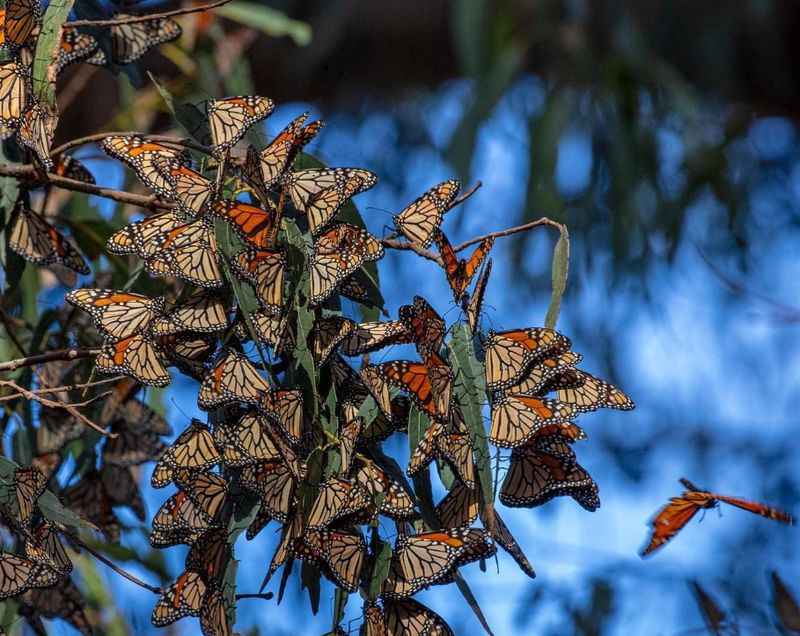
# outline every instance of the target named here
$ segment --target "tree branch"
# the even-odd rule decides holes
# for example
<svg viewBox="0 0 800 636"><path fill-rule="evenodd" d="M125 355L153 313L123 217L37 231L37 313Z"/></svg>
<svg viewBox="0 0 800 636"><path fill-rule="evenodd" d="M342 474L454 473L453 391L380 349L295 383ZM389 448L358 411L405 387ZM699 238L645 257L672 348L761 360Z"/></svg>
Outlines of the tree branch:
<svg viewBox="0 0 800 636"><path fill-rule="evenodd" d="M51 150L50 156L54 158L70 149L83 145L100 141L110 136L133 136L131 135L143 136L152 141L176 145L194 150L210 155L212 154L211 148L208 147L186 138L178 138L167 135L160 135L144 134L140 132L132 131L116 132L115 131L98 133L71 140Z"/></svg>
<svg viewBox="0 0 800 636"><path fill-rule="evenodd" d="M96 356L103 350L101 348L81 349L70 348L43 353L0 363L0 372L9 371L14 371L20 368L42 364L57 361L69 361Z"/></svg>
<svg viewBox="0 0 800 636"><path fill-rule="evenodd" d="M547 217L543 217L535 221L503 230L493 232L473 238L453 248L455 252L461 251L472 245L479 243L484 240L491 237L496 238L508 236L530 230L540 226L545 225L552 227L561 231L564 225Z"/></svg>
<svg viewBox="0 0 800 636"><path fill-rule="evenodd" d="M125 376L116 376L112 378L107 378L100 380L86 383L36 389L31 389L29 392L33 394L40 395L63 392L67 392L83 388L90 388L96 386L104 385L122 380ZM25 396L19 392L15 394L0 397L0 402L4 402ZM0 384L4 381L0 380Z"/></svg>
<svg viewBox="0 0 800 636"><path fill-rule="evenodd" d="M177 16L207 11L231 2L231 0L217 0L206 5L182 8L163 12L144 15L133 16L129 16L122 18L115 18L104 20L77 20L64 23L63 27L108 27L143 22Z"/></svg>
<svg viewBox="0 0 800 636"><path fill-rule="evenodd" d="M404 241L392 238L381 239L381 244L385 247L398 250L410 250L427 259L437 263L441 266L442 262L439 256L421 247L415 242Z"/></svg>

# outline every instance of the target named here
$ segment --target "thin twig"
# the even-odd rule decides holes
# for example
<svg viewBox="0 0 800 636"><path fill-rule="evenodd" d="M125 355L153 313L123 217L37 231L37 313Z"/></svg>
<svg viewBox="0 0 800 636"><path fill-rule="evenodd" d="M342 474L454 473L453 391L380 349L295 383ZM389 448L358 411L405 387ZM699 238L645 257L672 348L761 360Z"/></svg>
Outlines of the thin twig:
<svg viewBox="0 0 800 636"><path fill-rule="evenodd" d="M546 225L562 231L564 225L547 217L543 217L538 220L504 230L492 232L481 236L475 237L453 248L455 252L461 251L472 245L479 243L488 238L496 238L508 236L530 230L539 226Z"/></svg>
<svg viewBox="0 0 800 636"><path fill-rule="evenodd" d="M77 20L64 23L64 27L108 27L149 21L159 19L207 11L231 2L231 0L217 0L206 5L188 7L157 13L133 16L127 16L123 18L115 18L104 20Z"/></svg>
<svg viewBox="0 0 800 636"><path fill-rule="evenodd" d="M96 356L103 350L99 348L81 349L71 348L38 354L4 362L0 362L0 372L5 371L14 371L20 368L42 364L57 361L69 361Z"/></svg>
<svg viewBox="0 0 800 636"><path fill-rule="evenodd" d="M274 595L271 591L266 593L248 593L236 594L235 597L236 600L247 599L257 599L268 600L273 599Z"/></svg>
<svg viewBox="0 0 800 636"><path fill-rule="evenodd" d="M77 545L86 551L120 575L137 585L155 594L161 595L163 592L162 588L148 584L115 564L109 559L92 548L72 533L62 530L62 533Z"/></svg>
<svg viewBox="0 0 800 636"><path fill-rule="evenodd" d="M52 387L48 387L37 389L31 389L30 393L39 395L52 393L67 392L79 389L92 387L117 382L126 376L117 376L115 377L86 383ZM20 393L12 395L0 397L0 402L12 400L22 396Z"/></svg>
<svg viewBox="0 0 800 636"><path fill-rule="evenodd" d="M142 136L151 141L175 145L188 148L206 154L212 155L211 148L186 138L178 138L173 136L165 135L144 134L134 131L129 131L117 132L111 131L92 134L71 140L51 150L50 155L54 158L70 149L83 145L100 141L110 136Z"/></svg>
<svg viewBox="0 0 800 636"><path fill-rule="evenodd" d="M38 395L10 380L0 380L0 386L6 386L19 393L27 399L36 401L44 406L63 409L85 425L104 436L115 438L117 434L108 432L78 411L76 407L87 405L99 398L109 394L110 392L95 397L84 402L73 404L68 404L60 401L47 399Z"/></svg>
<svg viewBox="0 0 800 636"><path fill-rule="evenodd" d="M421 247L417 243L390 238L381 239L381 244L385 247L398 250L410 250L427 259L437 263L441 266L442 262L439 256Z"/></svg>
<svg viewBox="0 0 800 636"><path fill-rule="evenodd" d="M482 181L477 181L474 185L455 198L451 204L450 209L456 206L461 204L470 198L482 185Z"/></svg>

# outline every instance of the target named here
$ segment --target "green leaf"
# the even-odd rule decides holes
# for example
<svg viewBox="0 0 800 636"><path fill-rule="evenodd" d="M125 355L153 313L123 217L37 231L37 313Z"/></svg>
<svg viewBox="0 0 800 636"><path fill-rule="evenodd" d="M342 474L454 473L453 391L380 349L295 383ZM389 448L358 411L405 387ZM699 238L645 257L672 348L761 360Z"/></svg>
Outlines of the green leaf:
<svg viewBox="0 0 800 636"><path fill-rule="evenodd" d="M38 270L36 266L30 263L26 263L22 276L20 287L22 295L22 316L28 324L33 325L37 323L38 313L37 299L40 287L40 280Z"/></svg>
<svg viewBox="0 0 800 636"><path fill-rule="evenodd" d="M478 470L478 476L485 503L490 505L493 501L492 475L488 440L483 422L483 406L485 395L485 379L484 366L476 357L472 335L467 324L459 323L453 327L452 336L448 344L448 358L456 378L454 382L454 393L463 413L465 422L469 430L470 438L475 449L475 458Z"/></svg>
<svg viewBox="0 0 800 636"><path fill-rule="evenodd" d="M358 412L358 417L362 417L364 424L364 429L366 430L376 418L380 412L380 408L377 404L372 395L368 395L367 397L361 405Z"/></svg>
<svg viewBox="0 0 800 636"><path fill-rule="evenodd" d="M566 288L568 275L570 246L569 239L569 235L566 226L561 225L559 238L554 248L552 263L552 294L550 304L548 308L545 320L545 325L547 328L554 329L556 325L560 311L561 301Z"/></svg>
<svg viewBox="0 0 800 636"><path fill-rule="evenodd" d="M50 521L62 524L75 529L88 528L96 530L94 525L83 519L73 512L62 505L59 500L51 491L47 490L38 500L38 505L44 517Z"/></svg>
<svg viewBox="0 0 800 636"><path fill-rule="evenodd" d="M303 587L308 590L311 608L314 615L318 614L320 601L320 569L306 561L303 561L301 571L301 579Z"/></svg>
<svg viewBox="0 0 800 636"><path fill-rule="evenodd" d="M274 9L252 2L236 1L216 9L217 13L224 17L238 22L250 28L258 29L267 35L273 37L289 36L297 46L306 46L311 42L312 32L311 27L307 23L291 19L283 13Z"/></svg>
<svg viewBox="0 0 800 636"><path fill-rule="evenodd" d="M344 618L345 614L345 608L349 597L349 593L341 588L336 587L333 607L332 628L334 631Z"/></svg>
<svg viewBox="0 0 800 636"><path fill-rule="evenodd" d="M51 75L51 65L57 54L60 45L62 24L66 21L75 0L51 0L44 15L40 32L37 41L33 69L33 85L35 93L40 100L52 106L56 106L55 93L55 81L54 68Z"/></svg>
<svg viewBox="0 0 800 636"><path fill-rule="evenodd" d="M485 631L489 636L493 636L493 633L489 626L487 621L474 595L466 582L460 572L456 571L455 576L455 582L461 593L467 601L474 614L475 614Z"/></svg>
<svg viewBox="0 0 800 636"><path fill-rule="evenodd" d="M160 84L153 74L148 71L147 74L164 101L166 106L181 126L185 129L188 134L201 144L209 145L211 142L211 135L207 117L204 111L191 103L186 103L176 104L173 96L167 88Z"/></svg>
<svg viewBox="0 0 800 636"><path fill-rule="evenodd" d="M381 589L384 582L388 576L389 572L392 554L392 547L390 543L382 541L378 539L375 543L377 543L378 549L373 546L373 551L376 555L370 580L368 595L369 599L373 601L380 595Z"/></svg>
<svg viewBox="0 0 800 636"><path fill-rule="evenodd" d="M0 265L5 269L6 263L6 227L10 220L13 209L19 193L19 183L15 178L8 176L0 176ZM0 145L0 163L7 164L17 163L6 156L2 143ZM6 283L8 286L8 279Z"/></svg>

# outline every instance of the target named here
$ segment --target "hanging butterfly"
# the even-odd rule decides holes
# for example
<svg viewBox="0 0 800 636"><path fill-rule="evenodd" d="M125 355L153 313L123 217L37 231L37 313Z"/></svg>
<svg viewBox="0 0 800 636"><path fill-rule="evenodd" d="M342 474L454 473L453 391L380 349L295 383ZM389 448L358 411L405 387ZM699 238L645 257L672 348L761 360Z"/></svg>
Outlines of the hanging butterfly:
<svg viewBox="0 0 800 636"><path fill-rule="evenodd" d="M263 393L257 406L259 411L275 422L292 444L299 444L303 435L303 395L300 390L292 389L278 389Z"/></svg>
<svg viewBox="0 0 800 636"><path fill-rule="evenodd" d="M258 373L256 369L244 355L232 349L227 349L215 366L202 382L198 398L198 404L202 410L210 410L234 402L240 402L252 404L258 403L262 394L267 393L270 388L266 381Z"/></svg>
<svg viewBox="0 0 800 636"><path fill-rule="evenodd" d="M507 389L509 393L543 397L553 391L580 387L584 381L579 375L575 367L582 359L582 355L572 351L568 351L556 356L546 357L535 362L517 383Z"/></svg>
<svg viewBox="0 0 800 636"><path fill-rule="evenodd" d="M30 589L47 588L54 585L62 578L61 574L44 564L34 562L24 557L0 551L0 600L17 596Z"/></svg>
<svg viewBox="0 0 800 636"><path fill-rule="evenodd" d="M520 568L526 575L532 579L536 577L534 569L509 529L504 522L495 508L493 508L494 524L492 535L497 544L505 550L516 562Z"/></svg>
<svg viewBox="0 0 800 636"><path fill-rule="evenodd" d="M435 513L442 527L446 529L458 529L470 527L478 517L481 503L479 489L467 487L458 479L452 486L449 492L435 508Z"/></svg>
<svg viewBox="0 0 800 636"><path fill-rule="evenodd" d="M528 369L537 361L547 357L555 357L568 351L572 347L569 339L553 330L544 328L528 328L499 332L490 331L484 347L485 355L485 373L487 390L496 390L506 388L520 382Z"/></svg>
<svg viewBox="0 0 800 636"><path fill-rule="evenodd" d="M173 430L163 417L136 397L142 387L133 380L125 378L115 384L111 395L104 405L100 415L101 421L109 422L113 425L120 423L122 428L136 433L143 432L150 432L160 435L173 435ZM112 438L105 441L111 441Z"/></svg>
<svg viewBox="0 0 800 636"><path fill-rule="evenodd" d="M200 611L200 623L203 636L233 636L234 633L228 619L228 604L220 591L214 587L208 590Z"/></svg>
<svg viewBox="0 0 800 636"><path fill-rule="evenodd" d="M213 223L208 219L202 218L196 221L181 225L156 237L154 248L155 255L145 261L145 268L151 276L159 277L172 276L203 288L214 288L222 286L224 282L218 261L218 250Z"/></svg>
<svg viewBox="0 0 800 636"><path fill-rule="evenodd" d="M334 226L316 239L308 263L310 275L310 302L314 305L320 304L332 294L340 282L354 272L366 262L378 260L384 256L384 248L378 240L366 231L355 226L343 223Z"/></svg>
<svg viewBox="0 0 800 636"><path fill-rule="evenodd" d="M378 309L382 309L383 304L383 300L373 278L368 275L364 268L359 268L351 275L345 278L338 286L337 291L343 297L356 302Z"/></svg>
<svg viewBox="0 0 800 636"><path fill-rule="evenodd" d="M200 516L209 524L213 523L226 501L228 490L228 482L221 476L210 472L194 471L180 469L175 472L175 482L179 489L187 495L194 505Z"/></svg>
<svg viewBox="0 0 800 636"><path fill-rule="evenodd" d="M281 567L293 558L295 544L303 534L304 526L303 516L300 511L295 510L290 520L283 524L280 541L273 555L264 580L262 583L262 589L266 586L274 573Z"/></svg>
<svg viewBox="0 0 800 636"><path fill-rule="evenodd" d="M79 481L65 490L63 496L65 503L69 509L94 524L105 536L110 542L119 543L121 528L119 521L112 509L112 502L106 491L99 473L93 469L84 474Z"/></svg>
<svg viewBox="0 0 800 636"><path fill-rule="evenodd" d="M558 496L572 496L581 506L590 511L596 510L600 505L597 485L591 477L575 460L574 453L564 456L564 446L558 444L556 452L562 456L550 454L547 450L553 450L551 435L535 437L532 444L516 448L512 451L511 464L501 487L499 498L504 505L511 507L533 507L541 505Z"/></svg>
<svg viewBox="0 0 800 636"><path fill-rule="evenodd" d="M67 579L58 585L47 588L29 589L18 599L20 603L19 612L24 617L36 634L46 633L41 622L41 618L55 619L60 618L68 623L83 636L91 636L94 632L91 624L88 620L84 611L86 602L80 591L71 580Z"/></svg>
<svg viewBox="0 0 800 636"><path fill-rule="evenodd" d="M395 432L407 432L408 416L411 404L409 399L400 393L390 400L391 417L387 417L383 410L378 413L373 421L366 425L360 435L363 443L368 445L380 443L386 440Z"/></svg>
<svg viewBox="0 0 800 636"><path fill-rule="evenodd" d="M370 189L377 183L377 176L368 170L353 168L327 168L325 169L309 169L290 173L285 179L284 186L290 195L293 205L299 212L306 213L312 234L316 235L333 217L341 205L351 197Z"/></svg>
<svg viewBox="0 0 800 636"><path fill-rule="evenodd" d="M340 346L340 350L344 355L351 356L363 355L396 344L402 344L412 342L412 336L403 321L373 322L368 322L356 324L354 329L345 337Z"/></svg>
<svg viewBox="0 0 800 636"><path fill-rule="evenodd" d="M211 214L226 221L250 247L260 250L269 250L274 247L276 241L278 228L276 224L276 212L274 208L267 210L237 201L225 199L219 199L210 207Z"/></svg>
<svg viewBox="0 0 800 636"><path fill-rule="evenodd" d="M422 195L394 217L395 226L409 241L417 243L423 248L429 247L441 225L443 216L452 206L454 200L460 189L460 182L453 180L448 180L433 187Z"/></svg>
<svg viewBox="0 0 800 636"><path fill-rule="evenodd" d="M20 116L17 132L17 138L20 143L32 150L35 156L48 171L52 169L54 165L50 155L50 150L58 120L58 114L54 107L49 106L41 102L33 102Z"/></svg>
<svg viewBox="0 0 800 636"><path fill-rule="evenodd" d="M247 157L243 169L243 176L255 191L262 203L268 199L268 192L275 187L291 167L295 158L305 145L313 139L324 125L322 121L314 121L304 126L309 114L304 113L293 120L260 152L252 146L248 147Z"/></svg>
<svg viewBox="0 0 800 636"><path fill-rule="evenodd" d="M357 416L358 410L346 404L342 406L347 412L345 419L340 422L339 430L338 434L339 438L339 449L341 461L339 472L344 475L349 473L358 442L364 425L364 419Z"/></svg>
<svg viewBox="0 0 800 636"><path fill-rule="evenodd" d="M418 516L414 500L404 484L392 477L375 463L370 461L359 460L361 464L355 473L354 478L369 493L373 501L380 501L378 512L386 516L400 521L413 519Z"/></svg>
<svg viewBox="0 0 800 636"><path fill-rule="evenodd" d="M671 498L670 502L657 513L651 520L652 534L648 543L641 552L642 558L661 548L675 536L694 516L700 509L711 509L719 506L719 502L724 502L752 513L791 525L794 521L790 514L764 504L739 498L722 495L700 489L687 480L683 478L679 481L686 489L681 496Z"/></svg>
<svg viewBox="0 0 800 636"><path fill-rule="evenodd" d="M62 265L82 275L90 275L90 270L85 260L76 247L50 224L39 214L26 205L21 197L15 207L15 216L9 238L9 247L27 261L43 266L56 265Z"/></svg>
<svg viewBox="0 0 800 636"><path fill-rule="evenodd" d="M225 574L232 556L231 544L229 542L228 530L224 527L216 527L206 530L190 547L185 560L186 570L199 573L205 581L214 584L222 580Z"/></svg>
<svg viewBox="0 0 800 636"><path fill-rule="evenodd" d="M118 255L136 254L145 259L149 259L158 255L160 237L186 225L185 221L173 211L169 211L149 216L142 220L125 226L110 236L106 244L106 248L110 253Z"/></svg>
<svg viewBox="0 0 800 636"><path fill-rule="evenodd" d="M198 420L192 419L191 423L177 438L161 457L154 470L152 481L153 487L158 488L163 487L174 478L175 472L179 469L190 469L196 471L207 471L221 460L221 456L215 445L213 437L207 426Z"/></svg>
<svg viewBox="0 0 800 636"><path fill-rule="evenodd" d="M38 501L46 488L48 480L42 472L32 467L22 467L16 469L14 473L13 490L17 513L14 517L22 527L28 527Z"/></svg>
<svg viewBox="0 0 800 636"><path fill-rule="evenodd" d="M579 382L578 386L555 387L557 399L574 407L576 411L582 412L595 410L602 407L624 410L632 410L635 406L633 400L617 387L588 373L577 369L575 373Z"/></svg>
<svg viewBox="0 0 800 636"><path fill-rule="evenodd" d="M146 511L140 489L130 467L126 467L113 464L105 464L100 471L100 476L103 486L112 506L126 506L130 508L141 522L146 518Z"/></svg>
<svg viewBox="0 0 800 636"><path fill-rule="evenodd" d="M428 428L412 454L408 464L407 473L411 476L416 474L436 458L446 461L453 469L464 484L469 488L475 488L476 483L475 478L472 441L466 433L454 432L447 432L441 422L436 422Z"/></svg>
<svg viewBox="0 0 800 636"><path fill-rule="evenodd" d="M13 135L19 125L22 114L27 105L30 88L30 68L18 61L14 60L0 63L0 139L5 139Z"/></svg>
<svg viewBox="0 0 800 636"><path fill-rule="evenodd" d="M466 312L467 319L470 330L474 335L479 329L480 315L482 311L483 301L485 293L492 267L492 259L488 259L485 264L479 276L474 289L467 305Z"/></svg>
<svg viewBox="0 0 800 636"><path fill-rule="evenodd" d="M34 562L46 565L63 576L69 575L73 569L73 565L58 535L58 528L47 521L41 520L37 526L33 528L25 542L25 556Z"/></svg>
<svg viewBox="0 0 800 636"><path fill-rule="evenodd" d="M217 157L221 157L241 139L252 125L268 117L274 109L274 103L269 98L258 96L237 96L223 99L210 100L206 101L206 111L210 128L214 153Z"/></svg>
<svg viewBox="0 0 800 636"><path fill-rule="evenodd" d="M88 34L79 32L76 28L66 27L62 29L62 37L54 65L56 75L59 75L67 66L84 60L94 54L98 48L98 42L94 37Z"/></svg>
<svg viewBox="0 0 800 636"><path fill-rule="evenodd" d="M497 446L507 448L513 448L524 445L544 427L549 425L565 423L577 413L572 405L551 399L518 394L510 394L497 393L492 398L490 442Z"/></svg>
<svg viewBox="0 0 800 636"><path fill-rule="evenodd" d="M318 365L323 365L334 351L357 327L356 322L342 316L332 315L316 319L310 338L311 348Z"/></svg>
<svg viewBox="0 0 800 636"><path fill-rule="evenodd" d="M415 296L412 305L400 306L399 313L400 320L411 335L419 353L423 360L427 360L433 354L438 354L442 346L446 329L445 322L426 300L420 296Z"/></svg>
<svg viewBox="0 0 800 636"><path fill-rule="evenodd" d="M301 539L295 542L294 555L300 559L320 566L322 573L340 587L351 593L357 591L360 582L362 569L367 556L366 551L366 544L361 533L356 530L349 532L330 530L306 530Z"/></svg>
<svg viewBox="0 0 800 636"><path fill-rule="evenodd" d="M179 149L149 140L145 137L140 135L126 135L122 136L109 136L104 139L101 146L108 155L125 163L133 169L139 179L148 187L160 196L168 199L172 198L174 190L173 183L159 168L164 162L185 165L190 163L190 157L184 149Z"/></svg>
<svg viewBox="0 0 800 636"><path fill-rule="evenodd" d="M159 387L167 386L172 381L163 361L164 355L155 344L146 336L139 334L105 345L95 359L96 370L104 374L121 374L129 376L144 384Z"/></svg>
<svg viewBox="0 0 800 636"><path fill-rule="evenodd" d="M169 587L164 591L153 609L151 620L152 624L157 627L163 627L171 624L187 616L199 616L206 593L207 587L201 576L197 572L186 571Z"/></svg>
<svg viewBox="0 0 800 636"><path fill-rule="evenodd" d="M293 348L293 335L288 329L288 315L272 314L265 310L251 313L248 317L253 327L255 337L259 341L271 346L277 355L289 351ZM235 326L235 333L238 338L243 341L250 338L250 334L244 319L240 319Z"/></svg>
<svg viewBox="0 0 800 636"><path fill-rule="evenodd" d="M153 160L155 167L164 177L171 187L171 198L176 202L181 213L187 218L195 218L203 214L216 197L216 184L190 168L164 156L156 155Z"/></svg>
<svg viewBox="0 0 800 636"><path fill-rule="evenodd" d="M164 311L164 297L151 298L143 295L122 291L99 289L78 289L69 292L65 297L67 302L88 313L98 329L111 338L122 339L146 331L154 319Z"/></svg>
<svg viewBox="0 0 800 636"><path fill-rule="evenodd" d="M39 26L41 18L41 9L38 0L7 0L2 15L2 28L0 40L0 46L9 49L14 49L26 45Z"/></svg>
<svg viewBox="0 0 800 636"><path fill-rule="evenodd" d="M327 527L337 520L358 515L358 521L365 517L364 512L372 502L369 492L356 482L336 476L332 476L320 484L317 496L308 514L307 521L307 528L315 530ZM366 520L371 516L366 513Z"/></svg>
<svg viewBox="0 0 800 636"><path fill-rule="evenodd" d="M151 333L156 336L163 336L186 331L205 333L211 333L224 330L228 325L227 312L225 304L221 296L201 291L193 294L183 303L175 306L168 314L155 320L151 329Z"/></svg>
<svg viewBox="0 0 800 636"><path fill-rule="evenodd" d="M295 506L296 502L295 494L297 483L284 461L266 461L248 465L243 468L240 477L240 486L259 497L260 505L258 513L248 528L247 533L248 541L256 536L271 519L285 524L291 512Z"/></svg>
<svg viewBox="0 0 800 636"><path fill-rule="evenodd" d="M459 259L444 233L438 230L434 235L444 266L448 282L454 295L454 300L458 303L464 295L472 280L494 244L494 236L483 239L475 249L468 259Z"/></svg>
<svg viewBox="0 0 800 636"><path fill-rule="evenodd" d="M284 254L278 251L248 249L238 253L230 261L231 268L236 275L252 284L261 307L268 313L274 314L282 312L284 300L284 285L286 262Z"/></svg>
<svg viewBox="0 0 800 636"><path fill-rule="evenodd" d="M169 18L155 18L150 20L124 24L119 24L111 26L111 58L114 63L122 65L131 63L139 59L149 50L161 44L175 40L181 35L182 29L175 21ZM100 55L96 54L87 59L88 63L102 66L106 64L106 57L102 50L97 50ZM131 16L122 13L114 15L116 19L123 19Z"/></svg>
<svg viewBox="0 0 800 636"><path fill-rule="evenodd" d="M36 453L43 454L59 451L70 442L81 437L85 430L84 425L76 418L72 416L65 418L63 410L50 407L42 406L40 410L39 426L36 432Z"/></svg>
<svg viewBox="0 0 800 636"><path fill-rule="evenodd" d="M275 461L281 459L281 452L272 438L272 425L268 420L256 412L248 411L234 424L220 424L215 427L214 435L218 447L223 449L223 456L227 467L238 467L262 461Z"/></svg>
<svg viewBox="0 0 800 636"><path fill-rule="evenodd" d="M71 156L62 154L57 157L55 161L55 165L52 172L57 175L85 183L90 184L95 184L96 182L94 177L84 164L77 159Z"/></svg>
<svg viewBox="0 0 800 636"><path fill-rule="evenodd" d="M150 544L155 548L162 548L182 544L191 545L206 531L211 527L206 515L195 504L185 491L179 491L167 499L153 517L150 538Z"/></svg>
<svg viewBox="0 0 800 636"><path fill-rule="evenodd" d="M453 631L440 615L413 599L409 598L402 600L384 600L385 628L384 636L455 636Z"/></svg>

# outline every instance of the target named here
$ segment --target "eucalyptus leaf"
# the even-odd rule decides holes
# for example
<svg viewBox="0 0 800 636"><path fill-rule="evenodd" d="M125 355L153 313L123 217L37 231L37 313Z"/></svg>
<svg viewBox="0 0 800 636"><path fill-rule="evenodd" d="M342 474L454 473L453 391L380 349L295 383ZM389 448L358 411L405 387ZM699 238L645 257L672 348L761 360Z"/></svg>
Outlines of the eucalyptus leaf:
<svg viewBox="0 0 800 636"><path fill-rule="evenodd" d="M72 9L75 0L50 0L42 20L42 25L37 40L33 68L32 80L34 90L39 100L45 102L51 106L56 107L55 92L55 70L52 65L60 47L62 26Z"/></svg>
<svg viewBox="0 0 800 636"><path fill-rule="evenodd" d="M306 23L292 19L280 11L252 2L236 1L218 8L215 11L220 15L231 20L236 21L250 28L255 28L272 37L278 37L289 36L297 46L306 46L311 42L312 34L311 27Z"/></svg>
<svg viewBox="0 0 800 636"><path fill-rule="evenodd" d="M552 291L551 300L547 312L545 320L545 325L547 328L554 329L556 325L560 311L562 297L566 289L568 275L570 246L568 230L565 225L561 225L559 238L554 248L552 263Z"/></svg>

